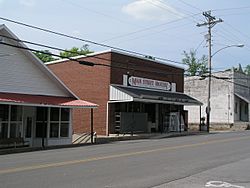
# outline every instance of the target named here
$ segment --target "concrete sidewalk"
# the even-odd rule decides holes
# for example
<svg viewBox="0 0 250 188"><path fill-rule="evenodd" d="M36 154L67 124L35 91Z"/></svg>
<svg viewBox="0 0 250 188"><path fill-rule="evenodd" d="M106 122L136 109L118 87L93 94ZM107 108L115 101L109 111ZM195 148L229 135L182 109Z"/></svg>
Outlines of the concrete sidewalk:
<svg viewBox="0 0 250 188"><path fill-rule="evenodd" d="M209 133L202 131L188 131L184 132L176 132L162 133L158 133L140 134L132 134L134 135L128 134L112 134L108 136L97 136L96 141L96 143L106 143L110 142L128 140L145 139L157 139L166 138L183 136L200 135L209 134Z"/></svg>
<svg viewBox="0 0 250 188"><path fill-rule="evenodd" d="M159 139L166 138L184 136L199 135L210 134L206 132L194 131L190 131L188 132L182 132L160 133L140 134L132 134L134 135L128 134L124 134L126 135L121 134L117 135L118 134L114 134L107 136L97 136L95 139L95 143L93 144L89 143L79 144L61 145L57 146L48 146L44 148L40 147L28 147L14 148L4 149L0 149L0 155L16 153L28 152L44 150L58 149L74 147L89 146L97 144L104 144L117 141L133 140L144 139Z"/></svg>

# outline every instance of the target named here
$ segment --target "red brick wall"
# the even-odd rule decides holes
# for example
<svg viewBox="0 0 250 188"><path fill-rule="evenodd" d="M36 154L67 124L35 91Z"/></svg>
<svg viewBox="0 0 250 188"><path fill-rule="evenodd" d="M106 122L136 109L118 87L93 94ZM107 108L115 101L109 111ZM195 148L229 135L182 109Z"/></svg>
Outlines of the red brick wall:
<svg viewBox="0 0 250 188"><path fill-rule="evenodd" d="M64 83L67 87L77 95L80 99L95 103L99 105L98 108L94 109L94 130L97 134L102 135L106 134L106 107L109 96L110 72L110 68L103 66L93 66L93 67L81 65L77 62L71 61L65 61L67 62L47 65ZM74 109L73 112L73 132L76 133L90 132L90 109ZM110 52L105 54L101 54L97 56L99 58L84 58L85 61L87 61L109 65L110 63L111 56ZM107 59L108 61L102 60Z"/></svg>
<svg viewBox="0 0 250 188"><path fill-rule="evenodd" d="M135 76L140 77L163 81L172 82L176 83L176 91L181 92L183 92L184 88L184 74L183 69L178 68L147 60L140 59L115 53L113 53L112 56L112 65L117 66L123 67L124 69L113 68L111 72L111 83L114 84L122 84L123 82L123 74L127 74L127 72L129 72L131 76Z"/></svg>

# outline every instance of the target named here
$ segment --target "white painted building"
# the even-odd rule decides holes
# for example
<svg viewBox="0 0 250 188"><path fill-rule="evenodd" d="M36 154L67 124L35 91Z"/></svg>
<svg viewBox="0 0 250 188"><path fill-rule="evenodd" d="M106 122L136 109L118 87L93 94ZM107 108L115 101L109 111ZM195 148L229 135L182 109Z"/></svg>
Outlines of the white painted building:
<svg viewBox="0 0 250 188"><path fill-rule="evenodd" d="M24 48L28 48L22 42L16 41L19 39L4 25L0 25L0 111L0 145L8 145L21 139L26 142L32 147L68 144L72 144L72 117L71 112L73 108L94 108L98 105L81 100L73 93L31 52Z"/></svg>
<svg viewBox="0 0 250 188"><path fill-rule="evenodd" d="M213 73L211 79L211 96L210 100L211 106L210 121L212 126L216 126L213 128L229 127L236 126L240 124L247 126L250 120L250 76L243 73L244 72L234 70L222 71L224 72ZM184 91L187 94L197 99L203 103L203 106L201 106L201 117L206 117L206 110L208 95L208 78L204 79L200 79L202 77L194 76L185 78ZM190 106L184 108L189 111L189 124L200 124L200 117L192 114L199 114L200 109Z"/></svg>

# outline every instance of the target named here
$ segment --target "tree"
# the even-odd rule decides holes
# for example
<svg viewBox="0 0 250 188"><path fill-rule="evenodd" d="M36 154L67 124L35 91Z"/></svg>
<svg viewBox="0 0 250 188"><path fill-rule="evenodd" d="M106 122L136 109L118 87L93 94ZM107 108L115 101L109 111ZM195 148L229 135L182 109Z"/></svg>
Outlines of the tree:
<svg viewBox="0 0 250 188"><path fill-rule="evenodd" d="M65 51L61 52L60 51L60 56L64 57L64 58L77 56L80 55L85 55L91 53L93 53L93 51L89 50L89 45L86 44L84 45L80 48L76 47L73 47L69 50L66 49Z"/></svg>
<svg viewBox="0 0 250 188"><path fill-rule="evenodd" d="M39 52L34 52L34 53L39 59L45 63L46 62L52 61L57 59L53 58L52 53L48 50L43 50Z"/></svg>
<svg viewBox="0 0 250 188"><path fill-rule="evenodd" d="M187 68L186 73L190 76L201 75L205 73L207 73L208 67L207 69L207 64L208 60L206 56L204 55L199 59L196 58L196 52L194 50L190 50L190 51L188 54L185 50L183 54L184 55L184 59L183 57L182 62L188 66L188 70Z"/></svg>
<svg viewBox="0 0 250 188"><path fill-rule="evenodd" d="M247 65L244 71L247 75L250 75L250 65Z"/></svg>

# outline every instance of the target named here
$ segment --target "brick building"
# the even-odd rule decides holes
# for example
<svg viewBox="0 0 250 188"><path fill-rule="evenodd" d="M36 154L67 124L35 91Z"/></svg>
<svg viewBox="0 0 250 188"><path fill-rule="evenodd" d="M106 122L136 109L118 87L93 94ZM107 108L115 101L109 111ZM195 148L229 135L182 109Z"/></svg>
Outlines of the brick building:
<svg viewBox="0 0 250 188"><path fill-rule="evenodd" d="M94 111L94 126L97 134L107 135L111 133L140 132L154 132L179 131L184 130L184 119L185 119L183 105L201 105L200 102L184 94L183 95L184 83L184 70L176 66L147 58L133 55L112 50L96 53L85 56L74 57L79 61L93 62L96 66L86 66L82 65L77 62L69 60L60 60L47 63L48 67L79 97L99 105ZM79 110L74 110L73 118L74 124L74 133L89 132L89 115Z"/></svg>

